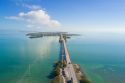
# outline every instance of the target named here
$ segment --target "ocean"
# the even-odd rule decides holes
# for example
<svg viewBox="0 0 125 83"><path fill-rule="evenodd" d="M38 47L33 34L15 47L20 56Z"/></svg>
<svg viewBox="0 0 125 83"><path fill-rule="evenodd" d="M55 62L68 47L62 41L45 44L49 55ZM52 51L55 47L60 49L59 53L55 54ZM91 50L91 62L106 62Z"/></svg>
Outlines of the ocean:
<svg viewBox="0 0 125 83"><path fill-rule="evenodd" d="M6 32L5 34L4 30L0 35L0 83L50 83L51 79L49 79L49 76L53 68L54 61L55 62L59 60L59 44L58 37L48 37L33 39L29 39L25 34L27 33L23 32ZM74 37L70 39L68 39L67 45L71 58L72 63L74 63L79 64L81 68L86 75L92 82L93 83L125 83L125 78L124 80L125 74L125 50L124 52L125 47L125 43L123 41L122 43L114 42L116 40L114 39L111 41L107 39L107 41L98 41L99 39L95 41L94 40L90 40L84 37Z"/></svg>

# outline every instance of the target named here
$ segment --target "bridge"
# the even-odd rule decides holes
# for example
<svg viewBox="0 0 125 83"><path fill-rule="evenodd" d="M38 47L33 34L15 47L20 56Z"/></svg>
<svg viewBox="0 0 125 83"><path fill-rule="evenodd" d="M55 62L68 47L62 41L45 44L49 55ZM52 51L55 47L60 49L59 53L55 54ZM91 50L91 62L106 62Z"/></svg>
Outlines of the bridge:
<svg viewBox="0 0 125 83"><path fill-rule="evenodd" d="M76 77L75 71L72 63L71 62L69 53L67 48L66 41L67 40L65 40L63 35L60 35L60 39L59 39L61 47L62 47L61 52L62 61L65 60L66 62L66 67L63 69L62 69L65 74L67 75L63 77L65 77L65 81L69 81L71 83L78 83L78 81ZM67 80L67 78L68 78L68 79Z"/></svg>

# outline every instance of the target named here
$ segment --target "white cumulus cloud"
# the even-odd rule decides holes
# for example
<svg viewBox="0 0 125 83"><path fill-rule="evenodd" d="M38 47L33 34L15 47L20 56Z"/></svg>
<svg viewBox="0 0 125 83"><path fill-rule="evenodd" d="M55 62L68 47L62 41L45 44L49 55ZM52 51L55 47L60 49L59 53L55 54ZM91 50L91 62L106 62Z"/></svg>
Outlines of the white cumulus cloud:
<svg viewBox="0 0 125 83"><path fill-rule="evenodd" d="M41 9L38 9L37 8L40 8L36 6L33 7L35 8L38 10L32 10L28 12L24 13L25 12L20 12L17 16L13 16L5 17L7 19L11 19L15 20L26 21L28 24L27 23L28 27L39 27L43 26L52 27L59 27L60 25L59 21L55 20L54 20L46 13L47 12Z"/></svg>

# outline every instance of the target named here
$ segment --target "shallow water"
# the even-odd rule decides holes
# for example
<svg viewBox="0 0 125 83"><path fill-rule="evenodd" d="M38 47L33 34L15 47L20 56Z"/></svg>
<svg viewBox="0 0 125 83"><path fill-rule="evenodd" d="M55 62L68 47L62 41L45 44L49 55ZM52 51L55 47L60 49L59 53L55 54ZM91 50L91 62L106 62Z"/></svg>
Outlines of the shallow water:
<svg viewBox="0 0 125 83"><path fill-rule="evenodd" d="M0 34L0 83L46 83L50 83L50 79L48 79L48 76L51 72L53 67L53 63L59 59L59 47L58 38L52 37L46 38L30 39L25 36L25 33L19 32L16 33L12 33ZM125 62L124 57L125 59L125 53L124 48L125 50L125 44L116 44L111 42L113 41L99 43L97 42L87 41L86 42L84 38L80 40L76 38L77 39L72 39L68 40L68 44L67 44L71 57L72 62L75 63L79 64L84 72L85 72L89 79L91 79L93 83L124 83L125 81L124 76L125 78Z"/></svg>
<svg viewBox="0 0 125 83"><path fill-rule="evenodd" d="M25 34L20 34L20 36L12 35L14 36L10 35L6 34L8 35L2 35L4 36L0 37L0 83L36 83L50 83L50 81L48 78L48 76L52 70L53 67L52 66L54 62L58 60L58 54L59 48L57 42L58 44L57 38L50 38L34 39L30 39L25 36Z"/></svg>
<svg viewBox="0 0 125 83"><path fill-rule="evenodd" d="M124 76L125 78L125 62L124 57L125 59L125 53L124 48L125 50L125 44L123 43L116 43L116 44L112 41L105 43L106 42L99 43L93 42L95 43L90 42L86 43L86 41L82 40L83 41L76 40L72 39L74 40L69 41L68 46L71 56L72 62L79 64L88 77L94 83L124 83L125 81Z"/></svg>

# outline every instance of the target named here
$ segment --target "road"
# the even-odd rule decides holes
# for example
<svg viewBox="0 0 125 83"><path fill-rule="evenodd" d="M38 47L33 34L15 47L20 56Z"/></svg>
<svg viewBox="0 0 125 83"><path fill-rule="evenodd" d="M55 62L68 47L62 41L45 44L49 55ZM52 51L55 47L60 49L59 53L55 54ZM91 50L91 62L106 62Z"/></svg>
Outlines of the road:
<svg viewBox="0 0 125 83"><path fill-rule="evenodd" d="M68 73L71 79L72 79L72 83L78 83L78 81L76 77L75 71L73 65L71 63L70 57L67 47L66 42L61 34L61 38L63 45L65 54L67 65L67 67L65 69Z"/></svg>

